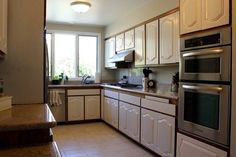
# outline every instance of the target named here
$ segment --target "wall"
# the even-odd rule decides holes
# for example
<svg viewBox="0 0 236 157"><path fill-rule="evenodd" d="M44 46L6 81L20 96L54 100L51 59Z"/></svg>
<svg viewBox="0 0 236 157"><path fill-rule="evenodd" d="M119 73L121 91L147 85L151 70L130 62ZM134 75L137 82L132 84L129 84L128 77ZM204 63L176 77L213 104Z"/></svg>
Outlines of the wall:
<svg viewBox="0 0 236 157"><path fill-rule="evenodd" d="M0 61L0 78L4 78L5 82L4 88L5 94L13 96L13 104L34 103L42 103L44 94L43 90L44 84L43 79L43 49L44 45L43 41L43 37L44 9L44 0L8 0L8 53L5 59Z"/></svg>
<svg viewBox="0 0 236 157"><path fill-rule="evenodd" d="M52 30L67 31L82 32L97 33L101 34L101 46L99 50L100 51L99 62L99 66L100 64L99 70L101 73L101 77L102 81L107 81L116 79L115 78L115 73L111 72L108 72L111 70L107 70L103 67L105 66L104 59L104 44L105 46L104 39L104 27L91 26L79 25L62 24L58 24L47 22L46 27L47 30Z"/></svg>
<svg viewBox="0 0 236 157"><path fill-rule="evenodd" d="M105 37L108 37L115 34L132 27L136 25L154 17L170 10L179 6L179 0L153 0L149 3L148 3L140 8L136 9L138 10L133 11L128 14L124 14L119 18L115 20L116 21L112 23L106 27L105 32Z"/></svg>
<svg viewBox="0 0 236 157"><path fill-rule="evenodd" d="M233 39L232 46L233 44L232 61L232 70L233 68L232 75L232 103L231 114L232 112L231 119L231 157L236 157L236 19L236 0L232 0L232 23L233 33L232 37Z"/></svg>

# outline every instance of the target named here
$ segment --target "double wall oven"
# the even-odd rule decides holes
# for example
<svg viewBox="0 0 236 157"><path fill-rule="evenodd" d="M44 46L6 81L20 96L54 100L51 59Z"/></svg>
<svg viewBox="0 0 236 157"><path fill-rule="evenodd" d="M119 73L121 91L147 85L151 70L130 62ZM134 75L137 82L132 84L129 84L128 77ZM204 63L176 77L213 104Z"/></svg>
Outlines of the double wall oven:
<svg viewBox="0 0 236 157"><path fill-rule="evenodd" d="M182 131L199 137L214 143L225 146L229 146L229 128L230 112L231 78L231 27L225 27L218 29L181 38L181 52L180 75L180 92L179 109L178 128Z"/></svg>

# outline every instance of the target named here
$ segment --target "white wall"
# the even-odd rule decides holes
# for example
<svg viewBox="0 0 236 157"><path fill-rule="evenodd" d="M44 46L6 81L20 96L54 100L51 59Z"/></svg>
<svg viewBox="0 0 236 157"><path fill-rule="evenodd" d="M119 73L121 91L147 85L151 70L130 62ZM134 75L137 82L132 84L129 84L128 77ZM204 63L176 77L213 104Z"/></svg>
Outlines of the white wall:
<svg viewBox="0 0 236 157"><path fill-rule="evenodd" d="M44 18L44 0L8 0L8 53L5 59L0 61L0 78L3 78L5 82L4 89L5 94L13 96L13 103L16 104L43 103L43 89L44 85L43 80L43 55L44 51L43 36L44 30L43 26Z"/></svg>
<svg viewBox="0 0 236 157"><path fill-rule="evenodd" d="M79 25L61 24L49 23L49 21L46 25L46 29L48 30L52 30L67 31L82 32L97 33L101 35L101 46L99 50L100 56L99 62L100 67L99 70L101 73L101 77L102 81L107 81L114 80L115 78L115 73L111 72L113 71L110 72L103 67L105 66L104 59L104 27L91 26Z"/></svg>
<svg viewBox="0 0 236 157"><path fill-rule="evenodd" d="M134 26L147 20L157 16L163 13L175 8L179 6L179 0L153 0L149 3L148 3L144 6L121 17L115 20L115 22L107 26L105 30L105 37L108 37L125 30Z"/></svg>
<svg viewBox="0 0 236 157"><path fill-rule="evenodd" d="M232 24L233 32L232 36L233 40L232 45L233 45L232 60L232 70L233 68L232 75L232 106L231 110L232 115L231 116L231 157L236 157L236 19L236 0L232 0Z"/></svg>

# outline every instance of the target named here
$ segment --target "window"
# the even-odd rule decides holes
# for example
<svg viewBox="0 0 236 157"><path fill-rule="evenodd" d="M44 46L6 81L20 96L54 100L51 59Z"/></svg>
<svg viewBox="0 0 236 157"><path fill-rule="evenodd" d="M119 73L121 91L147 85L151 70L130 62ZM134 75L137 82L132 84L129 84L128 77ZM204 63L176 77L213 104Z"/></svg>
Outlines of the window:
<svg viewBox="0 0 236 157"><path fill-rule="evenodd" d="M62 72L70 78L76 78L80 77L84 75L89 75L93 77L97 71L97 67L98 45L98 36L82 35L74 33L67 33L69 34L64 33L60 33L54 32L56 33L46 34L46 38L48 46L49 52L48 50L49 56L49 65L51 65L49 68L50 76L56 76L61 74Z"/></svg>

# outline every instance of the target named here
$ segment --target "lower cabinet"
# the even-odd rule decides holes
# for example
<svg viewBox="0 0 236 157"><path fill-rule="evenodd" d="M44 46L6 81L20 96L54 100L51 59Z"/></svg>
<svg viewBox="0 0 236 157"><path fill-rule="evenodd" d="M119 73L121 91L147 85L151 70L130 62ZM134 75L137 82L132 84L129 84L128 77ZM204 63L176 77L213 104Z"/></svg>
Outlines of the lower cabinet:
<svg viewBox="0 0 236 157"><path fill-rule="evenodd" d="M100 118L100 96L85 96L85 120L98 119Z"/></svg>
<svg viewBox="0 0 236 157"><path fill-rule="evenodd" d="M104 97L104 107L103 105L104 109L104 121L105 121L114 127L118 129L118 100L106 97Z"/></svg>
<svg viewBox="0 0 236 157"><path fill-rule="evenodd" d="M177 146L176 151L177 157L227 157L227 152L224 151L209 145L192 138L188 137L179 133L177 135Z"/></svg>
<svg viewBox="0 0 236 157"><path fill-rule="evenodd" d="M152 150L163 157L174 157L175 143L175 118L170 116L165 115L160 113L144 109L142 109L141 114L141 144Z"/></svg>
<svg viewBox="0 0 236 157"><path fill-rule="evenodd" d="M135 106L124 102L120 102L119 107L119 130L138 142L140 141L140 134L139 136L140 130L140 107Z"/></svg>
<svg viewBox="0 0 236 157"><path fill-rule="evenodd" d="M76 96L72 97L68 97L68 121L84 120L84 97L82 96Z"/></svg>

